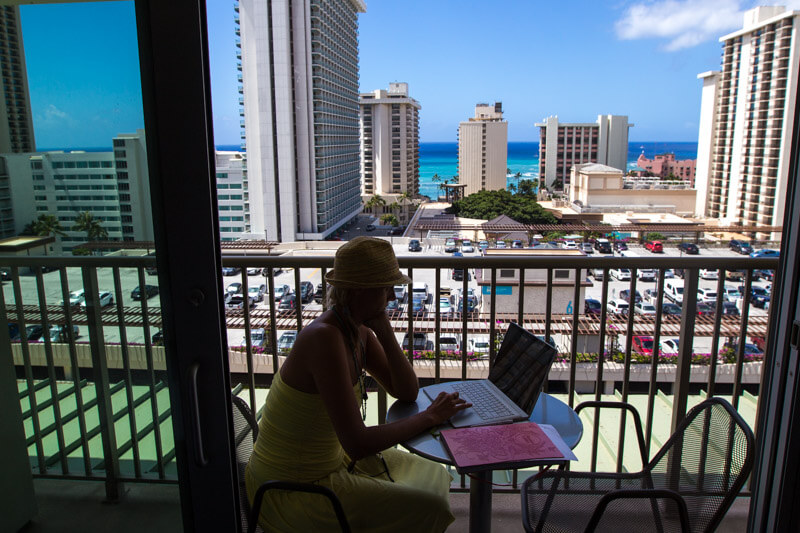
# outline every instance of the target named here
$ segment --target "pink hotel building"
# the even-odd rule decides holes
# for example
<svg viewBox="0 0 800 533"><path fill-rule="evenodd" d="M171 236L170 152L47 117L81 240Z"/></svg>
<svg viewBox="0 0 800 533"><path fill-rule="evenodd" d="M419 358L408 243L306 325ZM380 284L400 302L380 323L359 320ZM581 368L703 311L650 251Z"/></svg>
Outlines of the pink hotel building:
<svg viewBox="0 0 800 533"><path fill-rule="evenodd" d="M692 159L680 160L676 160L674 154L670 153L656 155L653 160L646 158L642 153L637 160L637 166L646 171L663 178L668 177L670 173L674 175L675 179L686 180L690 182L691 186L694 186L695 175L696 171L696 160Z"/></svg>

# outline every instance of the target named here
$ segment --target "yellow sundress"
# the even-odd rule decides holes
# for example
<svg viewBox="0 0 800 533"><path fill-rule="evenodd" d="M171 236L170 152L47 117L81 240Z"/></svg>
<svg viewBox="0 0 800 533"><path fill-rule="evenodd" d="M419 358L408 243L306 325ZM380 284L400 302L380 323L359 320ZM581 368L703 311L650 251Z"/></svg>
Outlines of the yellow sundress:
<svg viewBox="0 0 800 533"><path fill-rule="evenodd" d="M333 490L341 502L352 531L389 532L422 531L443 532L454 519L449 506L450 475L441 464L392 448L382 452L394 483L384 475L370 476L362 473L346 471L349 460L339 442L320 396L296 390L283 382L276 372L265 404L253 453L246 470L246 488L251 501L260 483L269 480L280 480L317 483ZM338 531L338 523L328 500L318 495L295 492L269 491L265 497L260 510L259 524L267 531ZM381 461L373 461L381 467L370 473L375 474L383 471ZM357 384L353 393L359 393Z"/></svg>

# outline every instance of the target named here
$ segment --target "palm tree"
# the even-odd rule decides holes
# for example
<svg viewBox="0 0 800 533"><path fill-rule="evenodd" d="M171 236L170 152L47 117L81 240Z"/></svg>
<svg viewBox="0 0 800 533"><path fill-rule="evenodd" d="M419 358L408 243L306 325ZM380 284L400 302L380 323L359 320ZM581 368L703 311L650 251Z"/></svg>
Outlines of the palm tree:
<svg viewBox="0 0 800 533"><path fill-rule="evenodd" d="M84 211L77 215L73 229L77 231L86 231L88 241L97 240L102 240L108 238L108 233L106 229L102 227L100 221L93 216L90 212Z"/></svg>
<svg viewBox="0 0 800 533"><path fill-rule="evenodd" d="M521 172L517 172L514 176L514 177L516 180L517 187L519 187L519 184L522 177L522 173Z"/></svg>
<svg viewBox="0 0 800 533"><path fill-rule="evenodd" d="M399 221L396 215L389 213L381 215L380 220L383 225L395 226L399 226Z"/></svg>
<svg viewBox="0 0 800 533"><path fill-rule="evenodd" d="M393 213L396 213L400 211L402 207L399 203L395 201L388 205L389 210Z"/></svg>
<svg viewBox="0 0 800 533"><path fill-rule="evenodd" d="M35 234L39 236L45 236L54 235L65 236L66 234L59 220L55 215L45 214L41 214L32 224L32 229Z"/></svg>
<svg viewBox="0 0 800 533"><path fill-rule="evenodd" d="M386 201L378 194L374 194L364 205L365 208L371 210L374 208L380 207L386 205Z"/></svg>

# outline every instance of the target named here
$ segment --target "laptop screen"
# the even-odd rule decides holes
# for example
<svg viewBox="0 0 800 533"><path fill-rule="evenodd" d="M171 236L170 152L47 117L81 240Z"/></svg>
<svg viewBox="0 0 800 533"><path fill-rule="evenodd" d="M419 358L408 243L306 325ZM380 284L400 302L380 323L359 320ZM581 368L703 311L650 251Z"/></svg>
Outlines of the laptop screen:
<svg viewBox="0 0 800 533"><path fill-rule="evenodd" d="M505 335L489 376L489 380L524 411L530 415L532 412L555 357L556 349L548 343L524 329L515 323L511 323Z"/></svg>

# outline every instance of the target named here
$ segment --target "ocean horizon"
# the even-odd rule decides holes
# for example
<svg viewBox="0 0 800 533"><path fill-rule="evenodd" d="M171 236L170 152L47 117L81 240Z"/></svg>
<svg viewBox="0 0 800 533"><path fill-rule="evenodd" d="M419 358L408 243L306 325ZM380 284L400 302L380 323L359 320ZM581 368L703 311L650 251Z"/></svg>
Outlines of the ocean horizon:
<svg viewBox="0 0 800 533"><path fill-rule="evenodd" d="M458 142L420 142L420 194L433 198L438 196L439 188L432 178L437 174L443 178L451 178L457 174ZM507 167L510 171L507 177L507 185L517 182L515 176L518 172L523 179L538 179L539 151L539 142L508 142ZM697 142L669 142L663 141L651 142L637 141L628 143L628 169L635 167L639 155L643 153L647 158L652 158L657 154L674 153L677 160L697 158ZM241 151L240 145L220 145L215 148L221 151Z"/></svg>

